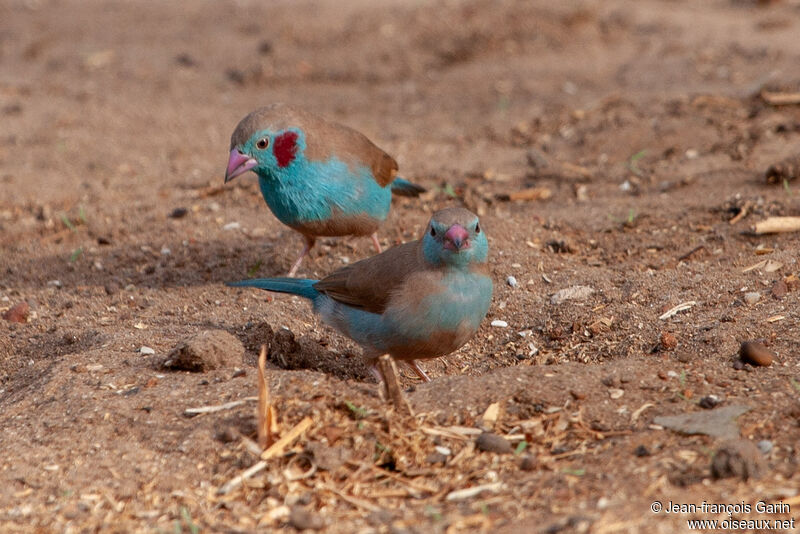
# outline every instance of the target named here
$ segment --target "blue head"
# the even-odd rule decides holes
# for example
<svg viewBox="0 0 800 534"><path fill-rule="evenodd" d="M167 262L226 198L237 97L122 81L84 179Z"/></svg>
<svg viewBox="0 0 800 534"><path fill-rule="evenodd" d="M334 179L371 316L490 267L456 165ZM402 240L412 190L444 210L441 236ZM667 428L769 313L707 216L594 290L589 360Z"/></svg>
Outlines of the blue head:
<svg viewBox="0 0 800 534"><path fill-rule="evenodd" d="M246 116L237 126L231 137L231 148L225 178L225 183L251 169L262 178L276 178L286 173L301 156L306 147L306 137L304 131L296 124L290 108L278 105L259 109Z"/></svg>
<svg viewBox="0 0 800 534"><path fill-rule="evenodd" d="M430 264L460 267L467 266L472 263L486 263L488 254L488 241L476 215L463 208L449 208L435 212L429 223L422 241L423 255Z"/></svg>

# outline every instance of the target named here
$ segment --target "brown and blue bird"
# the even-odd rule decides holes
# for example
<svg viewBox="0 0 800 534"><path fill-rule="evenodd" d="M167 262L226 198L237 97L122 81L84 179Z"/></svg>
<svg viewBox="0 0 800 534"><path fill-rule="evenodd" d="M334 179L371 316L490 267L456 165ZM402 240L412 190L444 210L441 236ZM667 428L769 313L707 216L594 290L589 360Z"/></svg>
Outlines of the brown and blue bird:
<svg viewBox="0 0 800 534"><path fill-rule="evenodd" d="M493 285L487 269L488 241L476 215L463 208L448 208L433 215L421 239L398 246L340 269L321 280L290 278L272 278L245 280L228 284L237 287L253 287L275 292L294 294L309 299L322 320L363 347L365 360L380 379L374 364L383 353L406 363L424 380L428 380L426 373L417 365L417 360L447 355L465 344L476 332L490 305Z"/></svg>
<svg viewBox="0 0 800 534"><path fill-rule="evenodd" d="M262 195L269 208L280 221L301 234L306 244L288 274L293 276L319 236L371 236L377 252L381 251L376 231L389 213L392 193L407 196L418 196L424 189L397 176L398 165L396 161L362 134L346 126L328 121L307 111L284 104L276 104L255 110L241 120L232 134L230 152L225 178L225 183L250 170L257 174Z"/></svg>

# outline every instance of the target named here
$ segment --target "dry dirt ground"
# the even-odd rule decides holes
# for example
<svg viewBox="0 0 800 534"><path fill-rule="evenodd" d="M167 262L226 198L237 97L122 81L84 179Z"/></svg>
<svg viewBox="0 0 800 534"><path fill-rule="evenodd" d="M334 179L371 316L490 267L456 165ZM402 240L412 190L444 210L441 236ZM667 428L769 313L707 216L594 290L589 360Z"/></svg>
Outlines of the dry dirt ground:
<svg viewBox="0 0 800 534"><path fill-rule="evenodd" d="M6 0L0 11L0 313L27 302L25 322L0 320L0 530L7 532L247 532L317 528L332 532L684 532L689 519L800 519L798 459L800 396L797 234L752 235L751 225L772 215L800 215L800 183L766 183L765 170L799 150L800 107L767 103L764 92L800 90L800 4L788 1L709 0L463 1L255 1L139 2ZM447 358L423 363L434 381L422 385L408 373L400 378L417 417L404 419L385 403L351 343L318 322L299 298L227 288L224 281L284 274L302 241L267 212L252 174L222 185L230 132L247 111L278 100L297 104L360 129L398 159L403 175L431 189L422 199L397 199L380 237L387 246L416 238L434 209L460 203L479 213L490 240L495 293L489 315L471 343ZM184 410L244 399L256 395L256 354L261 343L271 344L268 375L282 434L309 416L312 425L243 486L221 495L217 489L259 460L244 438L255 438L254 403L248 400L226 410L189 418ZM736 421L741 438L762 450L739 459L753 476L716 479L710 468L722 438L681 434L654 422L660 415L712 414L710 394L724 407L749 407ZM237 336L221 347L231 364L201 373L164 369L168 353L181 341L209 329ZM327 239L300 273L314 278L373 253L368 239ZM733 513L652 513L652 502L740 504ZM737 364L739 344L758 339L777 355L769 368ZM481 427L508 438L512 453L482 452L474 444ZM553 294L577 285L594 291L555 304ZM759 501L789 505L778 513L740 510ZM528 188L545 199L513 200ZM660 319L669 309L688 301L687 309Z"/></svg>

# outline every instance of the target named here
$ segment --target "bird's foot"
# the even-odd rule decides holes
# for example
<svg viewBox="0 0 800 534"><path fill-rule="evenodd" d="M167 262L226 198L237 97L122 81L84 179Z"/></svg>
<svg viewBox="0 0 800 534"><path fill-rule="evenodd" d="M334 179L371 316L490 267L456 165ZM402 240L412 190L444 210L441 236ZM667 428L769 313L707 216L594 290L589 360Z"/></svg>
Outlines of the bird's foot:
<svg viewBox="0 0 800 534"><path fill-rule="evenodd" d="M410 367L422 380L426 382L430 382L432 380L428 376L424 371L424 370L420 368L416 360L403 361Z"/></svg>
<svg viewBox="0 0 800 534"><path fill-rule="evenodd" d="M309 254L309 252L314 245L315 241L312 237L305 236L305 244L303 249L301 253L297 259L294 263L287 276L290 277L294 277L297 271L302 263L303 259Z"/></svg>
<svg viewBox="0 0 800 534"><path fill-rule="evenodd" d="M379 255L382 251L382 249L380 243L378 239L377 232L376 232L371 235L371 239L376 250Z"/></svg>

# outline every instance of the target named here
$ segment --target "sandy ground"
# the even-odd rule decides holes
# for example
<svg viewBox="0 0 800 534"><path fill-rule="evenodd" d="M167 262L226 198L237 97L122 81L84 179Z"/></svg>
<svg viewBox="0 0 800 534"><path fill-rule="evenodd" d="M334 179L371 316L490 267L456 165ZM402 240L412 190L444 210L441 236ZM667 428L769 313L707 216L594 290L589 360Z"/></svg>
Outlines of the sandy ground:
<svg viewBox="0 0 800 534"><path fill-rule="evenodd" d="M199 1L192 3L10 0L0 5L0 313L28 304L23 322L0 320L0 530L7 532L246 532L314 528L332 532L688 532L688 519L800 520L798 456L800 405L797 234L753 235L751 226L771 216L800 215L798 182L766 183L766 168L798 153L800 107L768 103L769 93L800 90L800 5L796 2L654 0L381 2ZM418 237L434 209L461 204L479 213L490 242L495 293L489 315L473 341L449 357L422 363L434 381L424 384L408 373L400 377L416 418L403 418L385 402L352 343L320 324L300 299L224 287L224 281L286 273L302 240L268 213L252 174L222 185L230 133L240 118L255 107L279 101L300 105L363 131L399 161L402 175L431 189L422 199L398 199L380 235L385 247ZM271 344L267 372L283 434L309 416L312 426L242 487L221 496L218 488L259 460L246 441L255 437L254 402L191 418L184 410L256 396L256 356L262 343ZM163 362L178 343L209 329L226 332L228 365L201 373L164 369ZM658 417L695 413L702 417L736 405L749 409L731 427L741 440L730 450L719 436L681 434L656 423ZM373 253L368 239L325 239L299 274L315 278ZM769 367L737 363L740 342L759 339L776 357ZM704 510L652 513L652 502L739 504L732 514ZM481 429L506 437L514 453L484 452L474 446ZM736 477L715 478L711 464L732 449ZM592 290L557 304L552 296L578 285ZM759 500L790 507L757 511ZM508 200L531 188L537 200Z"/></svg>

